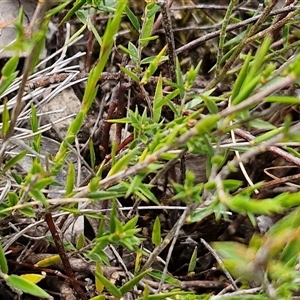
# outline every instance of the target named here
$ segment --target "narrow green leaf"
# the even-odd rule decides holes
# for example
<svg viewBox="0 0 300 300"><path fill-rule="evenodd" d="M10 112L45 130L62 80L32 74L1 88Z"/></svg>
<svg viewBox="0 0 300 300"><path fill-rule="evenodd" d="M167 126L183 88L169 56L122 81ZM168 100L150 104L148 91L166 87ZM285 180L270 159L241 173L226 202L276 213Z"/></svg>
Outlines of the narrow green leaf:
<svg viewBox="0 0 300 300"><path fill-rule="evenodd" d="M189 263L188 270L189 273L194 271L196 266L197 260L197 248L196 246L193 252Z"/></svg>
<svg viewBox="0 0 300 300"><path fill-rule="evenodd" d="M250 80L249 78L246 85L244 81L242 88L240 90L238 95L233 99L232 100L232 105L237 105L248 97L250 96L250 95L254 90L260 83L261 75L259 74L255 76L257 77L253 77L251 81Z"/></svg>
<svg viewBox="0 0 300 300"><path fill-rule="evenodd" d="M101 179L101 177L96 177L98 176L94 177L93 177L90 182L89 185L89 190L92 192L96 192L98 188L99 182Z"/></svg>
<svg viewBox="0 0 300 300"><path fill-rule="evenodd" d="M136 252L135 265L134 270L134 274L137 274L140 270L142 261L143 255L142 251L138 251Z"/></svg>
<svg viewBox="0 0 300 300"><path fill-rule="evenodd" d="M134 176L134 177L131 181L129 185L127 181L122 181L121 183L127 190L125 196L125 198L128 198L137 188L141 183L142 185L142 181L144 178L144 176L137 174L139 175Z"/></svg>
<svg viewBox="0 0 300 300"><path fill-rule="evenodd" d="M184 87L186 91L190 91L192 87L193 87L198 74L199 74L200 68L202 64L202 60L201 62L200 60L195 69L194 68L193 66L188 70L185 77L187 77L186 78L185 82Z"/></svg>
<svg viewBox="0 0 300 300"><path fill-rule="evenodd" d="M38 189L33 188L35 189L31 189L29 193L30 197L34 198L36 200L41 202L44 206L48 206L47 200L44 194L44 193L40 192L42 191Z"/></svg>
<svg viewBox="0 0 300 300"><path fill-rule="evenodd" d="M74 14L76 12L85 4L86 4L86 0L77 0L73 5L73 6L68 12L60 23L59 26L60 26L70 19Z"/></svg>
<svg viewBox="0 0 300 300"><path fill-rule="evenodd" d="M161 115L162 107L164 104L163 98L162 85L162 79L161 74L158 79L158 81L156 87L153 103L153 121L157 124L160 120Z"/></svg>
<svg viewBox="0 0 300 300"><path fill-rule="evenodd" d="M125 169L128 165L131 159L136 155L137 149L133 149L117 161L113 167L112 167L107 176L108 177L113 175Z"/></svg>
<svg viewBox="0 0 300 300"><path fill-rule="evenodd" d="M242 86L247 76L251 59L251 55L249 52L248 55L246 57L242 67L236 80L233 88L231 97L233 101L236 98L239 93Z"/></svg>
<svg viewBox="0 0 300 300"><path fill-rule="evenodd" d="M56 255L52 255L49 257L47 257L38 261L35 265L37 267L47 267L52 266L56 264L61 263L61 259L59 255L57 253Z"/></svg>
<svg viewBox="0 0 300 300"><path fill-rule="evenodd" d="M217 111L219 111L217 106L215 102L213 101L212 97L207 96L203 95L199 96L202 98L206 106L210 113L215 114L219 112Z"/></svg>
<svg viewBox="0 0 300 300"><path fill-rule="evenodd" d="M124 52L125 53L131 56L135 55L127 48L122 45L118 45L118 48Z"/></svg>
<svg viewBox="0 0 300 300"><path fill-rule="evenodd" d="M178 57L176 57L176 76L178 88L180 92L180 98L183 99L184 97L185 92L184 87L184 83L182 71L180 65L180 63Z"/></svg>
<svg viewBox="0 0 300 300"><path fill-rule="evenodd" d="M37 132L38 130L38 123L37 112L35 107L32 103L31 105L31 112L30 121L32 132Z"/></svg>
<svg viewBox="0 0 300 300"><path fill-rule="evenodd" d="M94 68L90 72L82 102L81 112L77 116L69 128L67 138L69 143L73 143L75 139L75 136L80 128L83 120L90 108L94 100L98 90L97 85L102 72L106 65L108 59L111 53L111 50L114 43L114 35L118 32L124 9L126 8L127 2L126 0L119 0L117 6L116 11L112 19L110 19L107 25L103 38L98 62ZM64 157L68 147L67 143L62 143L58 152L55 157L54 162L60 162L63 157ZM72 12L68 13L64 20L67 19L85 3L85 1L77 1L74 5Z"/></svg>
<svg viewBox="0 0 300 300"><path fill-rule="evenodd" d="M94 168L96 163L96 156L94 146L93 141L91 138L89 141L89 151L90 155L91 167Z"/></svg>
<svg viewBox="0 0 300 300"><path fill-rule="evenodd" d="M1 244L0 245L0 266L1 272L5 273L6 275L8 272L8 266L4 251Z"/></svg>
<svg viewBox="0 0 300 300"><path fill-rule="evenodd" d="M120 65L120 68L122 72L128 76L133 80L138 83L140 82L140 78L133 72L131 70L127 69Z"/></svg>
<svg viewBox="0 0 300 300"><path fill-rule="evenodd" d="M98 293L102 293L104 288L104 285L100 279L99 281L99 277L96 276L95 279L95 283L96 289ZM103 275L103 272L101 264L99 261L96 261L96 272L99 274Z"/></svg>
<svg viewBox="0 0 300 300"><path fill-rule="evenodd" d="M84 112L82 111L80 111L77 115L75 119L71 124L68 130L68 135L76 135L78 133L83 122L84 116Z"/></svg>
<svg viewBox="0 0 300 300"><path fill-rule="evenodd" d="M85 244L85 237L83 233L80 233L77 239L76 244L76 249L79 250L83 248Z"/></svg>
<svg viewBox="0 0 300 300"><path fill-rule="evenodd" d="M99 295L97 296L96 296L92 298L88 299L91 300L105 300L106 298L106 296L104 295Z"/></svg>
<svg viewBox="0 0 300 300"><path fill-rule="evenodd" d="M217 124L217 123L220 119L220 116L217 114L211 114L213 115L209 115L199 121L195 126L197 130L199 135L201 135L211 131Z"/></svg>
<svg viewBox="0 0 300 300"><path fill-rule="evenodd" d="M141 279L151 271L150 269L139 274L134 276L134 278L129 281L122 286L119 290L122 295L124 295L131 290L134 286L138 284Z"/></svg>
<svg viewBox="0 0 300 300"><path fill-rule="evenodd" d="M253 140L252 139L251 144L258 144L271 138L277 135L283 131L285 129L282 127L278 128L276 128L265 133L257 137Z"/></svg>
<svg viewBox="0 0 300 300"><path fill-rule="evenodd" d="M150 37L140 39L141 42L147 42L158 39L160 37L157 35L153 35L155 36L148 36Z"/></svg>
<svg viewBox="0 0 300 300"><path fill-rule="evenodd" d="M31 218L35 217L35 212L32 207L28 206L26 207L22 207L24 208L19 209L20 212L26 216Z"/></svg>
<svg viewBox="0 0 300 300"><path fill-rule="evenodd" d="M53 179L52 177L47 177L39 179L34 183L33 188L39 190L40 190L47 187L51 184L52 184L54 180Z"/></svg>
<svg viewBox="0 0 300 300"><path fill-rule="evenodd" d="M7 106L7 102L8 101L4 100L4 105L2 115L2 136L5 136L9 128L10 124L10 116L9 111Z"/></svg>
<svg viewBox="0 0 300 300"><path fill-rule="evenodd" d="M26 156L27 152L28 151L23 151L21 152L10 159L5 165L3 171L4 173L11 169L13 166L17 164L20 160Z"/></svg>
<svg viewBox="0 0 300 300"><path fill-rule="evenodd" d="M10 77L12 73L14 73L17 67L19 61L19 57L17 56L13 56L6 62L1 71L2 75L5 77Z"/></svg>
<svg viewBox="0 0 300 300"><path fill-rule="evenodd" d="M260 119L253 119L255 120L250 120L248 124L252 127L256 129L265 130L271 130L276 128L276 127L268 122L265 121Z"/></svg>
<svg viewBox="0 0 300 300"><path fill-rule="evenodd" d="M32 59L30 65L29 72L32 73L36 67L39 62L41 53L44 49L45 45L46 37L48 29L49 19L45 18L44 17L44 21L40 29L34 33L32 41L34 42L33 45L32 52L35 54L31 57Z"/></svg>
<svg viewBox="0 0 300 300"><path fill-rule="evenodd" d="M266 55L270 49L270 47L272 40L269 35L264 40L263 42L256 53L256 54L253 61L252 61L250 69L248 74L244 83L246 86L251 80L252 82L252 78L256 77L257 75L261 73L260 71L262 67Z"/></svg>
<svg viewBox="0 0 300 300"><path fill-rule="evenodd" d="M112 206L110 214L109 225L109 229L110 233L114 233L116 230L117 225L118 221L116 215L117 217L117 205L115 200L113 201L112 202Z"/></svg>
<svg viewBox="0 0 300 300"><path fill-rule="evenodd" d="M166 275L165 278L164 282L170 284L172 284L174 286L180 287L181 282L177 279L169 275ZM157 280L161 280L163 276L163 272L159 270L154 270L150 272L149 275Z"/></svg>
<svg viewBox="0 0 300 300"><path fill-rule="evenodd" d="M277 103L290 104L294 104L299 105L300 103L300 99L297 97L289 96L277 95L273 95L273 96L266 97L264 101L266 102Z"/></svg>
<svg viewBox="0 0 300 300"><path fill-rule="evenodd" d="M158 216L157 216L154 222L152 234L152 242L155 246L159 246L161 243L161 226L160 221Z"/></svg>
<svg viewBox="0 0 300 300"><path fill-rule="evenodd" d="M9 77L3 77L2 75L1 80L0 91L0 95L8 88L17 76L18 74L18 72L16 72L12 73Z"/></svg>
<svg viewBox="0 0 300 300"><path fill-rule="evenodd" d="M73 0L70 0L66 1L56 1L56 4L59 2L61 2L63 3L59 5L55 5L53 8L47 11L46 16L47 17L49 18L55 15L60 12L62 12L64 8L72 2L73 2Z"/></svg>
<svg viewBox="0 0 300 300"><path fill-rule="evenodd" d="M130 57L133 61L135 65L137 65L139 58L139 52L135 45L133 43L129 42L128 45L128 49L130 52Z"/></svg>
<svg viewBox="0 0 300 300"><path fill-rule="evenodd" d="M140 29L140 24L138 19L134 14L131 9L127 6L126 5L125 12L131 23L138 32Z"/></svg>
<svg viewBox="0 0 300 300"><path fill-rule="evenodd" d="M116 198L124 196L126 191L107 191L99 190L101 191L90 192L88 195L89 198L93 199L104 200L108 200L112 198Z"/></svg>
<svg viewBox="0 0 300 300"><path fill-rule="evenodd" d="M153 3L148 3L150 4L147 4L143 18L144 20L143 25L141 30L140 39L140 44L142 48L146 46L148 43L147 39L146 41L142 39L146 39L151 36L152 31L155 18L155 15L159 8L159 6Z"/></svg>
<svg viewBox="0 0 300 300"><path fill-rule="evenodd" d="M103 275L96 271L95 273L96 277L105 287L113 296L117 298L121 298L122 296L122 294L118 288L106 278Z"/></svg>
<svg viewBox="0 0 300 300"><path fill-rule="evenodd" d="M142 300L148 300L149 298L149 287L150 286L146 285L143 292L143 297L138 299Z"/></svg>
<svg viewBox="0 0 300 300"><path fill-rule="evenodd" d="M134 229L136 225L139 218L139 216L136 216L134 217L127 222L123 227L123 231L128 231L126 230Z"/></svg>
<svg viewBox="0 0 300 300"><path fill-rule="evenodd" d="M150 200L154 203L159 206L160 204L155 195L151 192L150 187L145 185L146 184L144 184L139 187L139 191L147 198L147 200L149 199ZM150 166L149 167L150 169Z"/></svg>
<svg viewBox="0 0 300 300"><path fill-rule="evenodd" d="M10 206L14 206L18 203L19 199L19 196L14 192L8 192L8 198L9 204Z"/></svg>
<svg viewBox="0 0 300 300"><path fill-rule="evenodd" d="M90 28L93 33L93 34L97 41L100 46L102 46L102 39L100 35L99 34L98 30L90 18L89 20L88 27Z"/></svg>
<svg viewBox="0 0 300 300"><path fill-rule="evenodd" d="M149 64L153 62L156 58L156 56L150 56L148 57L147 57L143 59L142 60L140 64L142 65L145 64ZM160 60L160 62L162 62L168 60L168 57L166 56L162 56Z"/></svg>
<svg viewBox="0 0 300 300"><path fill-rule="evenodd" d="M71 194L73 191L75 183L75 170L73 162L70 161L69 164L68 172L66 181L66 185L65 187L66 191L65 195L67 196Z"/></svg>
<svg viewBox="0 0 300 300"><path fill-rule="evenodd" d="M37 297L51 299L52 297L46 292L35 284L19 276L15 275L11 275L4 278L5 280L11 287L21 291Z"/></svg>
<svg viewBox="0 0 300 300"><path fill-rule="evenodd" d="M150 78L154 73L157 69L162 56L163 56L166 51L167 47L168 46L164 46L164 48L159 52L157 56L150 64L146 70L142 78L141 83L142 84L147 84Z"/></svg>

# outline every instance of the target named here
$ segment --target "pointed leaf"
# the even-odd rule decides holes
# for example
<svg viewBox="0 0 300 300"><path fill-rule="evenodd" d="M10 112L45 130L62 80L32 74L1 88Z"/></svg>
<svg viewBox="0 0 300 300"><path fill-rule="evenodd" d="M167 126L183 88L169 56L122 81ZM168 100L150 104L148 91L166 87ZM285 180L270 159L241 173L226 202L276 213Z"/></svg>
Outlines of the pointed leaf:
<svg viewBox="0 0 300 300"><path fill-rule="evenodd" d="M123 295L130 291L134 286L138 284L141 279L151 271L151 269L149 269L139 274L134 276L134 278L129 281L122 286L119 290L121 293Z"/></svg>
<svg viewBox="0 0 300 300"><path fill-rule="evenodd" d="M152 242L155 246L159 246L161 243L161 226L160 221L158 216L157 216L154 222L152 234Z"/></svg>
<svg viewBox="0 0 300 300"><path fill-rule="evenodd" d="M121 298L122 296L122 294L118 288L105 277L103 275L96 271L95 274L98 279L113 296L117 298Z"/></svg>
<svg viewBox="0 0 300 300"><path fill-rule="evenodd" d="M1 244L0 245L0 266L1 272L5 273L6 275L8 272L8 267L7 262L4 251Z"/></svg>
<svg viewBox="0 0 300 300"><path fill-rule="evenodd" d="M29 281L28 280L16 275L11 275L4 278L7 283L8 284L13 288L37 297L51 299L53 298L46 292L35 284Z"/></svg>

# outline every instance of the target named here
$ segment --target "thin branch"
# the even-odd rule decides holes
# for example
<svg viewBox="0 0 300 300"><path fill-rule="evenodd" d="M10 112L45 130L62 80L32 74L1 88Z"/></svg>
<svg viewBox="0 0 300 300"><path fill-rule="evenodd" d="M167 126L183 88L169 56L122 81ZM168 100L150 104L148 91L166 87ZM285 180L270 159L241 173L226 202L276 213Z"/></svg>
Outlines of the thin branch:
<svg viewBox="0 0 300 300"><path fill-rule="evenodd" d="M207 34L196 39L177 49L176 52L177 55L189 50L190 50L209 40L219 36L221 32L221 30L217 30L217 31L210 33ZM262 15L259 15L245 20L236 24L229 25L226 30L228 32L241 28L249 24L251 24L257 21L261 16ZM291 5L278 10L272 11L269 15L269 16L273 16L286 12L296 11L297 7Z"/></svg>
<svg viewBox="0 0 300 300"><path fill-rule="evenodd" d="M73 271L66 253L61 239L54 223L53 220L51 213L46 213L45 218L46 221L53 238L55 244L63 265L65 269L67 275L71 280L70 282L78 295L83 300L87 300L87 296L86 295L79 284L75 278Z"/></svg>
<svg viewBox="0 0 300 300"><path fill-rule="evenodd" d="M216 260L226 276L228 278L235 290L238 290L238 288L234 280L230 274L225 267L221 259L211 246L202 238L200 240L201 242L206 248L213 256Z"/></svg>

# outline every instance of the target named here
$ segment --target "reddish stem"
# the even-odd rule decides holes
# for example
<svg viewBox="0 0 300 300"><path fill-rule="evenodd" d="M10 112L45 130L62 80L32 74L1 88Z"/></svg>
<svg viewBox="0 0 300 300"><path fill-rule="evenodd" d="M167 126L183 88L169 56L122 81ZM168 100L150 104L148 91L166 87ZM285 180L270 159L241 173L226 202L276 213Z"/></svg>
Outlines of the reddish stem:
<svg viewBox="0 0 300 300"><path fill-rule="evenodd" d="M70 282L73 287L75 291L82 300L87 300L87 298L84 292L74 276L74 274L69 261L66 253L61 239L54 223L53 220L51 213L46 213L45 217L45 221L46 221L53 238L55 244L63 265L65 269L66 273L70 280Z"/></svg>

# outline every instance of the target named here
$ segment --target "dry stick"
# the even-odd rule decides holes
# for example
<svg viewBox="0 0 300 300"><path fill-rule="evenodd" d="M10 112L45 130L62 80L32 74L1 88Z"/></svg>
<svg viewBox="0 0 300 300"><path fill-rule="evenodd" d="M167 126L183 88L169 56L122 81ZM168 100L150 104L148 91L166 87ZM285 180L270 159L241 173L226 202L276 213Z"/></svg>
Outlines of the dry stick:
<svg viewBox="0 0 300 300"><path fill-rule="evenodd" d="M122 150L131 143L134 139L134 134L131 134L127 137L117 146L116 153L115 153L116 155L120 153L121 149ZM110 159L111 161L112 156L113 155L110 154L106 155L104 162L105 161L106 164ZM82 185L83 187L83 184Z"/></svg>
<svg viewBox="0 0 300 300"><path fill-rule="evenodd" d="M159 28L161 24L163 16L162 17L162 12L158 17L153 26L152 31L151 33L154 34ZM174 1L175 0L170 0L168 4L169 7L171 7Z"/></svg>
<svg viewBox="0 0 300 300"><path fill-rule="evenodd" d="M241 155L239 159L234 159L227 165L223 167L216 177L216 182L218 178L218 180L221 181L227 177L231 172L232 168L236 168L237 167L239 162L241 161L245 163L258 154L268 151L270 147L282 140L284 138L284 134L278 134L278 135L258 145L253 147L246 152ZM300 130L300 122L295 125L291 126L289 132L291 134L297 134Z"/></svg>
<svg viewBox="0 0 300 300"><path fill-rule="evenodd" d="M168 49L168 53L169 59L168 58L169 71L171 80L175 83L177 81L176 74L176 56L175 47L174 34L173 34L171 18L170 11L167 1L168 0L163 0L158 2L161 8L162 19L162 23L164 28Z"/></svg>
<svg viewBox="0 0 300 300"><path fill-rule="evenodd" d="M277 156L284 158L286 161L290 162L295 165L300 167L300 160L299 158L294 156L288 152L276 146L269 146L268 148L267 146L267 151L269 151ZM246 139L244 140L250 141L254 140L256 137L245 131L241 129L235 129L234 132L236 135L240 137Z"/></svg>
<svg viewBox="0 0 300 300"><path fill-rule="evenodd" d="M235 290L238 290L238 288L235 282L230 274L225 267L221 259L210 245L202 238L200 240L201 242L214 257L218 263L220 267L223 271L224 273L231 283Z"/></svg>
<svg viewBox="0 0 300 300"><path fill-rule="evenodd" d="M55 244L63 265L65 269L67 275L71 280L70 282L77 294L81 297L80 299L84 300L88 300L87 299L86 295L77 281L74 276L74 274L67 256L61 239L54 223L53 220L51 213L46 213L45 216L45 221L46 221L53 238Z"/></svg>
<svg viewBox="0 0 300 300"><path fill-rule="evenodd" d="M247 44L248 42L248 38L253 36L259 29L260 27L266 19L270 14L270 13L275 6L277 4L278 0L274 0L276 1L272 1L270 5L265 9L260 17L253 26L251 26L245 37L243 39L237 46L237 47L218 74L216 72L214 79L209 83L208 84L204 90L204 92L212 89L213 88L226 77L228 71L237 59L241 52Z"/></svg>
<svg viewBox="0 0 300 300"><path fill-rule="evenodd" d="M223 21L222 24L221 33L220 33L218 50L217 57L216 68L216 72L217 74L220 70L221 66L221 61L223 57L224 53L224 47L226 35L227 32L226 29L228 27L231 16L235 6L238 1L239 0L231 0L230 2Z"/></svg>
<svg viewBox="0 0 300 300"><path fill-rule="evenodd" d="M198 10L196 9L203 10L226 10L228 9L228 5L224 5L206 4L196 4L194 5L182 5L175 7L171 8L172 11L176 11L183 10L181 11L190 10ZM234 12L235 11L256 12L256 10L252 8L246 7L238 6L234 8Z"/></svg>
<svg viewBox="0 0 300 300"><path fill-rule="evenodd" d="M252 42L257 39L265 36L268 34L272 35L273 32L279 29L285 24L299 14L300 9L298 9L290 13L284 18L279 21L266 29L261 31L254 35L248 38L247 37L246 44L247 44Z"/></svg>
<svg viewBox="0 0 300 300"><path fill-rule="evenodd" d="M20 266L20 267L28 269L32 271L39 272L44 272L53 276L55 276L59 277L68 281L70 281L70 278L66 275L62 273L56 269L56 270L43 267L38 267L29 263L26 263L12 260L8 260L9 264L11 264L15 266ZM77 281L80 286L84 287L88 284L86 282L78 281Z"/></svg>
<svg viewBox="0 0 300 300"><path fill-rule="evenodd" d="M196 39L189 43L177 49L176 52L177 55L192 49L209 40L219 36L221 32L221 30L217 30L217 31L207 34L197 39ZM229 25L226 30L227 32L235 30L257 21L261 16L262 15L260 15L248 19L244 21L240 22L236 24ZM269 16L273 16L286 12L296 11L296 7L292 6L288 6L270 13Z"/></svg>
<svg viewBox="0 0 300 300"><path fill-rule="evenodd" d="M261 291L262 289L261 287L258 287L249 289L243 290L241 290L230 293L219 295L213 296L209 299L212 300L220 300L228 298L233 298L235 296L252 295L257 293ZM240 299L242 299L241 297Z"/></svg>
<svg viewBox="0 0 300 300"><path fill-rule="evenodd" d="M284 14L280 14L278 17L277 16L273 22L273 24L276 24L277 23L287 16L287 13L282 13ZM279 26L279 28L273 31L272 34L273 40L276 40L279 34L279 32L281 28ZM284 7L288 6L289 5L293 4L294 0L286 0L283 6Z"/></svg>
<svg viewBox="0 0 300 300"><path fill-rule="evenodd" d="M117 113L123 113L119 111L122 106L123 107L120 103L120 101L124 103L125 103L124 99L126 90L130 87L132 83L128 83L124 82L124 78L120 74L120 81L116 87L115 88L112 94L112 98L108 111L107 116L107 120L115 118ZM100 144L101 150L103 154L103 158L108 154L110 131L110 130L113 123L104 121L103 125L102 136Z"/></svg>
<svg viewBox="0 0 300 300"><path fill-rule="evenodd" d="M146 270L150 268L153 263L156 259L157 256L169 245L170 241L174 238L175 242L176 241L180 228L182 227L185 222L186 218L190 213L194 211L198 205L198 204L199 203L187 206L183 213L180 217L179 219L174 226L173 226L159 246L156 247L151 253L148 259L142 268L141 272ZM160 284L165 280L165 276L162 276ZM171 249L173 249L174 245L174 241L170 248ZM168 263L168 259L166 262L166 267ZM163 275L166 273L164 271Z"/></svg>
<svg viewBox="0 0 300 300"><path fill-rule="evenodd" d="M113 123L109 122L106 122L106 120L103 124L102 137L101 136L100 149L102 153L103 151L103 158L108 152L109 143L110 129ZM114 114L115 110L117 107L117 103L115 99L112 99L111 103L110 103L107 115L107 119L114 119ZM116 92L114 91L112 95L114 96Z"/></svg>
<svg viewBox="0 0 300 300"><path fill-rule="evenodd" d="M291 175L275 179L266 182L261 185L259 189L262 190L264 190L275 186L278 185L285 183L287 186L291 181L295 180L299 180L300 178L300 174L294 174L296 175ZM254 198L258 199L262 198L261 196L257 196Z"/></svg>
<svg viewBox="0 0 300 300"><path fill-rule="evenodd" d="M172 235L174 236L169 238L166 237L164 240L151 254L145 265L150 264L149 267L150 267L152 263L156 258L157 256L162 250L159 250L160 246L164 246L163 247L167 246L166 242L172 240L167 256L165 265L161 278L158 290L158 292L160 292L162 288L164 282L166 278L167 273L169 264L172 257L173 249L174 251L175 244L179 235L180 230L183 226L185 223L187 215L188 216L195 210L198 205L198 204L193 203L195 204L190 204L183 213L177 223L173 226L174 230ZM159 251L157 250L161 251L156 256L155 251Z"/></svg>
<svg viewBox="0 0 300 300"><path fill-rule="evenodd" d="M176 53L174 35L172 27L172 24L170 10L167 0L163 0L158 2L158 3L161 7L162 22L168 47L168 52L169 58L168 63L169 69L169 73L171 80L175 83L177 82L176 69L176 57L177 57ZM186 162L185 157L183 154L180 164L180 178L179 182L182 184L184 183L186 171ZM173 102L176 103L180 103L179 97L178 96L174 98ZM174 211L171 216L171 220L177 215L177 211Z"/></svg>
<svg viewBox="0 0 300 300"><path fill-rule="evenodd" d="M197 289L201 288L214 289L219 289L227 287L226 283L224 282L217 281L211 280L190 280L186 281L180 281L180 289L184 290L196 288ZM159 283L155 281L147 279L143 279L143 282L149 286L150 286L157 289L159 287ZM167 283L163 285L163 289L166 290L171 290L175 288L178 288L178 285L176 285Z"/></svg>

